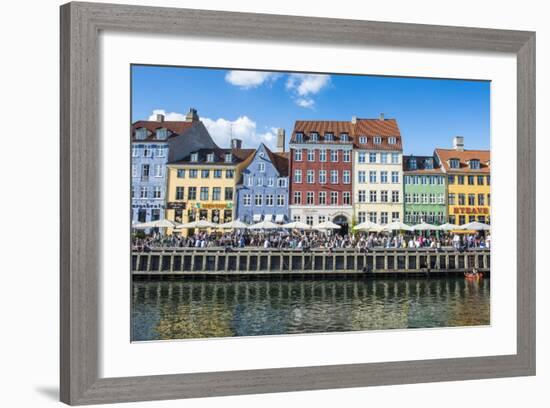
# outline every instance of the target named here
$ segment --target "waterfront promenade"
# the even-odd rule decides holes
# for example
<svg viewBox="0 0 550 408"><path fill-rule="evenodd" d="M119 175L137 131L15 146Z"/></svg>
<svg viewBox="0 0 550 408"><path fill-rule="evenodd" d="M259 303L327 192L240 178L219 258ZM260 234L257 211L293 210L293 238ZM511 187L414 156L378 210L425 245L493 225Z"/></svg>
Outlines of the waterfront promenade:
<svg viewBox="0 0 550 408"><path fill-rule="evenodd" d="M165 248L153 249L148 252L132 252L131 267L133 276L290 276L346 276L429 275L462 274L475 268L486 275L490 272L490 249L472 249L465 251L458 251L451 247L442 249L420 248L382 248L370 250L366 252L355 249L313 249L309 251L286 249L239 248L228 250L222 247L211 247L207 248Z"/></svg>

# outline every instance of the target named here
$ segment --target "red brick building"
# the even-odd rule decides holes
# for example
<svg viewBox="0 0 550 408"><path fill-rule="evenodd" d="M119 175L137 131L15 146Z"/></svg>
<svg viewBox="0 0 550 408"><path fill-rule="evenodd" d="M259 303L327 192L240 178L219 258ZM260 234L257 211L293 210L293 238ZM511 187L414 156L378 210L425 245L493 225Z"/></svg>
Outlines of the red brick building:
<svg viewBox="0 0 550 408"><path fill-rule="evenodd" d="M342 226L340 233L346 233L351 223L353 209L352 194L353 131L352 122L344 121L296 121L290 141L290 186L289 190L290 218L313 225L329 220Z"/></svg>

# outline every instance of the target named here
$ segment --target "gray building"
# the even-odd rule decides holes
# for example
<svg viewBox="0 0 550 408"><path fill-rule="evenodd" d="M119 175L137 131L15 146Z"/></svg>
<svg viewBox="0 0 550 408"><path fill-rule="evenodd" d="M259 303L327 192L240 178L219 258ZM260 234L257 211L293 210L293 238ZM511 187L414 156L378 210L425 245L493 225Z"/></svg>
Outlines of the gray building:
<svg viewBox="0 0 550 408"><path fill-rule="evenodd" d="M146 222L165 218L167 175L167 163L182 159L193 151L205 148L217 148L217 146L202 122L201 122L195 109L190 109L185 121L165 121L164 115L157 115L157 121L138 121L132 124L131 131L132 156L131 161L131 200L132 222Z"/></svg>

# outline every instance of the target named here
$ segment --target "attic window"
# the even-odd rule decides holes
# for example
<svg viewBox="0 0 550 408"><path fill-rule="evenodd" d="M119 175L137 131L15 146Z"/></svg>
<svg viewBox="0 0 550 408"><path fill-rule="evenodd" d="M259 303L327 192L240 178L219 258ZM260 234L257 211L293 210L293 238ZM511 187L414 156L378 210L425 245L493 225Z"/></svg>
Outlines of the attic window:
<svg viewBox="0 0 550 408"><path fill-rule="evenodd" d="M375 136L373 140L374 142L374 144L381 144L381 137L379 136Z"/></svg>
<svg viewBox="0 0 550 408"><path fill-rule="evenodd" d="M319 134L317 132L314 132L310 133L310 140L314 142L317 142L319 138Z"/></svg>
<svg viewBox="0 0 550 408"><path fill-rule="evenodd" d="M389 137L388 139L388 143L394 145L392 144L396 144L396 137Z"/></svg>
<svg viewBox="0 0 550 408"><path fill-rule="evenodd" d="M477 159L473 159L469 161L470 169L480 169L480 161Z"/></svg>
<svg viewBox="0 0 550 408"><path fill-rule="evenodd" d="M143 140L147 138L148 132L146 128L140 128L136 130L136 138L139 140Z"/></svg>
<svg viewBox="0 0 550 408"><path fill-rule="evenodd" d="M210 162L214 162L214 153L208 153L207 156L207 161Z"/></svg>
<svg viewBox="0 0 550 408"><path fill-rule="evenodd" d="M192 153L191 156L191 161L193 162L197 162L198 160L198 153L194 152L196 153Z"/></svg>
<svg viewBox="0 0 550 408"><path fill-rule="evenodd" d="M341 133L340 136L340 140L343 142L348 142L349 140L349 135L346 133Z"/></svg>
<svg viewBox="0 0 550 408"><path fill-rule="evenodd" d="M460 167L460 163L459 159L453 158L449 160L449 164L450 168L457 169Z"/></svg>
<svg viewBox="0 0 550 408"><path fill-rule="evenodd" d="M325 133L325 141L332 141L334 140L334 136L333 133Z"/></svg>
<svg viewBox="0 0 550 408"><path fill-rule="evenodd" d="M299 142L303 142L303 133L299 132L297 132L296 135L296 141Z"/></svg>
<svg viewBox="0 0 550 408"><path fill-rule="evenodd" d="M362 144L366 144L367 142L367 137L365 136L360 136L359 139L359 143Z"/></svg>
<svg viewBox="0 0 550 408"><path fill-rule="evenodd" d="M226 153L225 156L225 162L228 163L232 162L232 154L230 153Z"/></svg>
<svg viewBox="0 0 550 408"><path fill-rule="evenodd" d="M429 158L425 160L425 168L428 169L433 169L433 159Z"/></svg>
<svg viewBox="0 0 550 408"><path fill-rule="evenodd" d="M412 158L409 161L409 168L412 170L416 170L417 168L417 163L416 159Z"/></svg>
<svg viewBox="0 0 550 408"><path fill-rule="evenodd" d="M160 140L165 140L168 138L169 132L168 134L168 129L164 128L159 128L161 129L157 129L156 134L156 138Z"/></svg>

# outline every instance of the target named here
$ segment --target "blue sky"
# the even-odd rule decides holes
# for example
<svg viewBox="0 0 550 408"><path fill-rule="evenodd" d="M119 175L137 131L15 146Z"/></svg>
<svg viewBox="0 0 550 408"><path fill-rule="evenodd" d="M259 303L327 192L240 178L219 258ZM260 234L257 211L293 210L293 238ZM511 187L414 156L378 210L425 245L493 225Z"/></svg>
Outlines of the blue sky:
<svg viewBox="0 0 550 408"><path fill-rule="evenodd" d="M386 118L396 118L402 134L405 154L430 155L436 147L448 148L452 146L452 138L457 135L464 136L466 149L488 149L490 142L490 83L482 81L406 78L372 76L296 74L215 69L144 66L132 66L132 121L148 119L157 112L165 113L168 121L182 119L190 107L194 107L216 141L222 147L229 146L230 133L244 140L244 147L255 148L262 141L274 148L276 129L281 127L286 130L288 140L296 120L350 120L353 115L362 118L375 118L383 111Z"/></svg>

